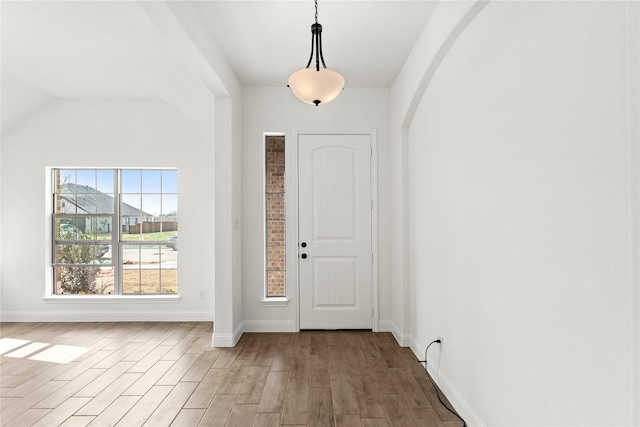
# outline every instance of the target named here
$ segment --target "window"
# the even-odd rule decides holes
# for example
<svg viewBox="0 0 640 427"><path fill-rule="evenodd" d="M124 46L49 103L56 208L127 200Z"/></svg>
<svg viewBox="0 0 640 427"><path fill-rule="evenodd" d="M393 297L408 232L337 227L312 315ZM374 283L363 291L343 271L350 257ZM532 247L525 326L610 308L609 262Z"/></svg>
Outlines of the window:
<svg viewBox="0 0 640 427"><path fill-rule="evenodd" d="M285 280L286 266L285 257L286 253L285 240L285 227L286 223L285 212L285 143L284 136L266 136L265 141L265 219L266 246L265 251L266 257L265 279L266 297L286 297Z"/></svg>
<svg viewBox="0 0 640 427"><path fill-rule="evenodd" d="M54 294L172 294L178 292L177 274L178 226L177 216L178 212L177 171L164 169L53 169L53 258Z"/></svg>

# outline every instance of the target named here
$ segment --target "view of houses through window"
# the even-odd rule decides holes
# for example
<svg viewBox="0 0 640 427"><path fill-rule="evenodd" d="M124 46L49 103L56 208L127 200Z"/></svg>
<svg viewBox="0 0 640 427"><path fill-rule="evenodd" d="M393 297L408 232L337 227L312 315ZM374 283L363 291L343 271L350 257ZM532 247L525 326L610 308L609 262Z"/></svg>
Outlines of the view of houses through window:
<svg viewBox="0 0 640 427"><path fill-rule="evenodd" d="M284 136L266 136L265 141L265 177L266 183L265 188L266 246L265 250L266 254L266 297L286 297L285 284L286 263L285 258L285 227L286 223L285 212L285 141Z"/></svg>
<svg viewBox="0 0 640 427"><path fill-rule="evenodd" d="M177 293L178 249L178 204L177 169L53 169L53 258L54 294L142 294Z"/></svg>

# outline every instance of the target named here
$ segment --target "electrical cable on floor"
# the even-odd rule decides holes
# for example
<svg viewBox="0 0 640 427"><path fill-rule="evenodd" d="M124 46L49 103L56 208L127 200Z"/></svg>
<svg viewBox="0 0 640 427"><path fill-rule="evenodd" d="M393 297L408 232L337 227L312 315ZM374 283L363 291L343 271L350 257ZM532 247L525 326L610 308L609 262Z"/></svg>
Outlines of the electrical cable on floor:
<svg viewBox="0 0 640 427"><path fill-rule="evenodd" d="M438 399L443 406L450 412L463 422L463 427L467 427L466 421L454 410L451 409L442 399L440 394L439 387L435 384L428 371L427 366L427 353L431 345L435 343L441 343L440 339L432 341L426 348L425 351L425 356L424 360L419 360L420 363L424 363L424 367L428 377L430 381L436 392Z"/></svg>

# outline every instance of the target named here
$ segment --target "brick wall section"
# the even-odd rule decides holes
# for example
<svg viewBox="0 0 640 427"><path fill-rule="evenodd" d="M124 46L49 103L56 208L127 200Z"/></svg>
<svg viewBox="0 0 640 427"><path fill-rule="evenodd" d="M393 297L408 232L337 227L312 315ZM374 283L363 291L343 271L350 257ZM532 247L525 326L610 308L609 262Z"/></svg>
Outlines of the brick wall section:
<svg viewBox="0 0 640 427"><path fill-rule="evenodd" d="M286 266L285 257L286 253L285 242L285 194L284 190L285 180L285 142L283 136L268 136L265 143L266 199L266 246L267 296L272 297L285 296L285 276Z"/></svg>

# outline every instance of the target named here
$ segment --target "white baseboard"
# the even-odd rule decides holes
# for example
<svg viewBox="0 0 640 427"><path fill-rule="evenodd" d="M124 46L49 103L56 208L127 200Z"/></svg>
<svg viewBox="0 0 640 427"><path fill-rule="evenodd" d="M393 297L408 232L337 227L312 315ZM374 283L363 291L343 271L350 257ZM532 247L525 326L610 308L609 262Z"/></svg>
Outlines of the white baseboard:
<svg viewBox="0 0 640 427"><path fill-rule="evenodd" d="M407 333L401 333L399 329L392 322L391 327L391 332L400 346L405 347L410 347L412 340L411 335Z"/></svg>
<svg viewBox="0 0 640 427"><path fill-rule="evenodd" d="M443 373L439 373L436 368L436 362L429 357L427 366L430 374L433 379L449 401L463 418L468 426L486 427L486 425L478 415L471 407L457 390L450 380Z"/></svg>
<svg viewBox="0 0 640 427"><path fill-rule="evenodd" d="M0 317L0 321L5 322L112 322L145 321L155 322L162 321L172 322L187 321L200 321L213 322L214 316L212 311L177 311L173 310L157 311L135 311L131 310L121 311L82 311L75 309L71 311L3 311Z"/></svg>
<svg viewBox="0 0 640 427"><path fill-rule="evenodd" d="M244 332L297 332L295 321L291 320L245 320L243 323L244 328Z"/></svg>
<svg viewBox="0 0 640 427"><path fill-rule="evenodd" d="M428 371L432 378L454 408L466 422L469 427L486 427L486 425L463 397L444 373L437 371L438 363L432 357L428 357L427 362ZM423 360L425 356L424 352L426 347L421 346L414 337L410 337L410 348L419 360Z"/></svg>
<svg viewBox="0 0 640 427"><path fill-rule="evenodd" d="M244 331L244 327L242 321L236 328L232 334L224 333L220 333L215 331L215 325L212 339L213 347L234 347L237 343L241 337Z"/></svg>
<svg viewBox="0 0 640 427"><path fill-rule="evenodd" d="M390 320L379 320L378 323L378 332L393 332L393 322Z"/></svg>

